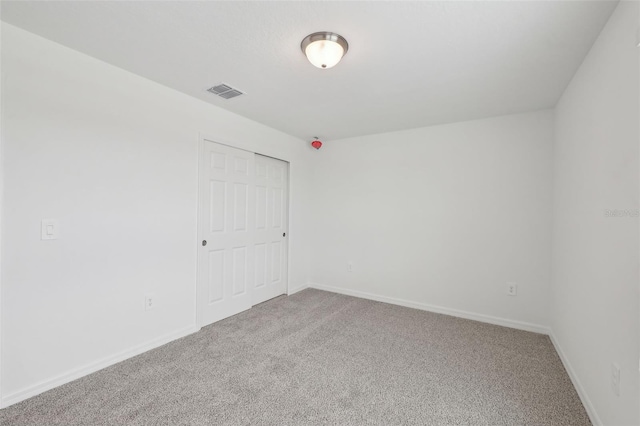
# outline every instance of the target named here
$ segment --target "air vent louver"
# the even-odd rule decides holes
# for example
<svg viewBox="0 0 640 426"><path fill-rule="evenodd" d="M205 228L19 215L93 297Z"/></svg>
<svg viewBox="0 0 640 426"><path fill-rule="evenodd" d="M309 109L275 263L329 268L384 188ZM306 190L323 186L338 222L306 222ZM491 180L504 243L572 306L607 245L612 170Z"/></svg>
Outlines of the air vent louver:
<svg viewBox="0 0 640 426"><path fill-rule="evenodd" d="M230 99L239 96L244 93L226 84L219 84L206 90L216 95L225 99Z"/></svg>
<svg viewBox="0 0 640 426"><path fill-rule="evenodd" d="M223 98L228 99L242 95L243 93L237 90L234 89L220 94L218 95Z"/></svg>

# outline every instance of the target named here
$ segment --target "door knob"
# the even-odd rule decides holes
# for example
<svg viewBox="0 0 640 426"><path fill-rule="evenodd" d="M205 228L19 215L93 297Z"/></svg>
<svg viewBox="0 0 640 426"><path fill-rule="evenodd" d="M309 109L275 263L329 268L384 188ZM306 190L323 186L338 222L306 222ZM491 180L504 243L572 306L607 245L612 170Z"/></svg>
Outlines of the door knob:
<svg viewBox="0 0 640 426"><path fill-rule="evenodd" d="M202 241L202 246L206 246L207 245L207 241L205 240Z"/></svg>
<svg viewBox="0 0 640 426"><path fill-rule="evenodd" d="M286 235L286 233L282 233L284 234L281 236L285 237Z"/></svg>

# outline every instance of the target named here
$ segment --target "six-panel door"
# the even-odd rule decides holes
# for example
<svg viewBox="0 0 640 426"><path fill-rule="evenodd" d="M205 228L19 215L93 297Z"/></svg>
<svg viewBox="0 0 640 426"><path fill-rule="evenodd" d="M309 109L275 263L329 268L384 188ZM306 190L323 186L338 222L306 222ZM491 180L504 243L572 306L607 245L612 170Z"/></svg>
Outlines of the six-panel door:
<svg viewBox="0 0 640 426"><path fill-rule="evenodd" d="M204 146L201 158L200 183L200 232L198 284L198 324L203 326L238 313L251 307L251 292L254 276L255 213L255 162L253 153L204 140Z"/></svg>
<svg viewBox="0 0 640 426"><path fill-rule="evenodd" d="M288 206L288 163L283 161L260 155L255 156L255 184L256 210L255 233L256 238L255 247L255 277L252 297L253 305L263 302L286 292L287 272L287 240L286 236L288 220L287 216Z"/></svg>

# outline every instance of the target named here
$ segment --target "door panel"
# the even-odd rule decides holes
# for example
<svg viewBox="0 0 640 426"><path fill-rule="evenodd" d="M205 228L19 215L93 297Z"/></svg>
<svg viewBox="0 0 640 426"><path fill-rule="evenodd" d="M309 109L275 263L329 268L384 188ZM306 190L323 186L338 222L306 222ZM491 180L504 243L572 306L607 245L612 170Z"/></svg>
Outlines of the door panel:
<svg viewBox="0 0 640 426"><path fill-rule="evenodd" d="M234 208L233 212L234 222L234 231L247 231L247 224L248 194L248 186L245 184L234 183Z"/></svg>
<svg viewBox="0 0 640 426"><path fill-rule="evenodd" d="M287 237L282 234L287 233L288 189L288 163L275 159L255 154L256 202L256 227L255 232L256 240L255 277L252 298L254 305L263 302L286 292L287 284Z"/></svg>
<svg viewBox="0 0 640 426"><path fill-rule="evenodd" d="M267 249L267 244L263 243L255 244L255 271L256 275L254 283L256 288L258 288L266 285Z"/></svg>
<svg viewBox="0 0 640 426"><path fill-rule="evenodd" d="M260 230L262 231L266 230L267 222L266 223L267 211L267 189L265 186L261 186L257 185L256 188L256 230Z"/></svg>
<svg viewBox="0 0 640 426"><path fill-rule="evenodd" d="M210 232L224 232L224 216L225 210L226 188L225 182L216 180L212 180L210 183Z"/></svg>
<svg viewBox="0 0 640 426"><path fill-rule="evenodd" d="M201 226L200 234L201 240L206 240L206 245L199 244L198 281L198 324L203 326L235 314L251 307L251 292L254 276L254 256L255 233L254 225L255 209L255 162L253 153L208 141L204 141L201 169L200 174L201 183L199 223L207 225Z"/></svg>
<svg viewBox="0 0 640 426"><path fill-rule="evenodd" d="M208 298L210 304L222 300L224 292L223 293L224 275L224 263L225 254L224 250L214 250L209 252L208 257L209 274L208 279Z"/></svg>
<svg viewBox="0 0 640 426"><path fill-rule="evenodd" d="M272 273L271 282L276 283L281 280L281 262L282 244L279 242L272 242L271 245L272 262L271 269Z"/></svg>
<svg viewBox="0 0 640 426"><path fill-rule="evenodd" d="M247 276L246 272L248 268L247 261L247 247L233 248L233 282L234 296L241 295L246 292L246 284Z"/></svg>

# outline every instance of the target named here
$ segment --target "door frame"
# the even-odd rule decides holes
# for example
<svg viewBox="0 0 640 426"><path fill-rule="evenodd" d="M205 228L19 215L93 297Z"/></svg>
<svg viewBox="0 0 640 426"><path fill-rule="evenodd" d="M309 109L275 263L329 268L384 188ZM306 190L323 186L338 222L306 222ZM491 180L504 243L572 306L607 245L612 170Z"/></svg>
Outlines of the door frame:
<svg viewBox="0 0 640 426"><path fill-rule="evenodd" d="M203 159L206 143L211 142L260 155L282 161L287 163L288 170L286 183L287 189L287 199L286 203L287 217L287 237L285 241L287 253L286 254L286 260L287 280L284 294L288 294L290 287L290 276L291 254L289 242L291 218L291 194L290 190L291 186L290 182L291 178L291 161L287 159L278 157L257 151L252 147L242 144L232 142L223 138L210 136L200 133L198 137L198 148L196 182L197 197L196 210L197 225L196 228L195 252L196 256L195 275L194 321L197 327L203 326L199 319L199 313L198 302L201 295L199 283L199 275L201 258L200 254L199 245L202 235L202 230L204 223L202 215L201 179Z"/></svg>

